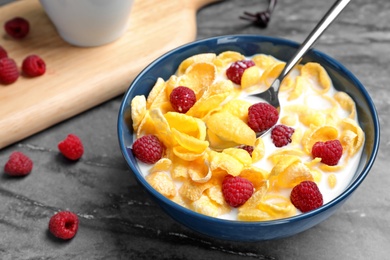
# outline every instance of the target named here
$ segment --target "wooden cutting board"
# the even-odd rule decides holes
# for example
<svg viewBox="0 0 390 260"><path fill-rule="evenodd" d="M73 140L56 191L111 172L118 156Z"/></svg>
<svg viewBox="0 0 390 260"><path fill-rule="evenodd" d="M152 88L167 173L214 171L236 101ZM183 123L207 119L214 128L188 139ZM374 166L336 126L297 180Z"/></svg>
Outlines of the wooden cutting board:
<svg viewBox="0 0 390 260"><path fill-rule="evenodd" d="M0 85L0 149L29 136L125 92L136 75L149 63L164 53L176 47L194 40L196 36L196 13L198 9L208 4L220 0L136 0L131 13L129 30L118 40L105 46L89 48L73 47L62 40L42 8L38 0L22 0L0 7L0 45L7 50L9 57L13 58L20 68L23 58L31 54L37 54L45 60L47 67L46 73L42 77L28 78L22 76L14 83L10 85ZM30 33L24 40L15 40L6 35L2 25L7 21L17 16L24 17L30 22Z"/></svg>

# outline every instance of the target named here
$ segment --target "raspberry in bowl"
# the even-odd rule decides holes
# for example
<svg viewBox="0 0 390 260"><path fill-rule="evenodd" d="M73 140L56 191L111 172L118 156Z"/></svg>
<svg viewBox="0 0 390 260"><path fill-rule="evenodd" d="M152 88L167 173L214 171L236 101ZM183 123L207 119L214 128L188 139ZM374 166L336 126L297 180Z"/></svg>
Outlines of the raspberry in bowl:
<svg viewBox="0 0 390 260"><path fill-rule="evenodd" d="M232 104L227 108L219 103L212 114L198 108L202 102L218 99L237 85L245 86L249 89L257 84L256 77L266 73L271 79L273 72L269 70L259 71L251 64L233 77L235 81L210 84L206 81L220 70L208 69L216 64L221 65L220 60L205 63L201 75L204 80L203 85L212 86L206 91L199 89L195 83L191 85L195 93L196 101L185 113L177 113L169 102L161 99L147 100L145 97L158 95L160 85L167 84L167 91L171 91L176 82L172 75L186 74L187 78L194 77L196 64L190 65L182 62L192 56L204 53L213 53L218 56L234 52L250 58L258 54L270 55L281 61L286 60L288 55L297 48L298 44L282 39L258 36L242 35L216 37L191 43L178 48L164 55L149 65L133 82L124 97L118 117L118 136L122 153L132 172L139 183L165 212L180 223L200 233L222 239L241 241L254 241L274 239L293 235L303 231L319 223L334 213L361 183L369 171L376 157L379 141L379 129L378 118L373 102L360 82L345 68L338 62L326 55L314 50L309 52L303 60L302 64L318 63L326 70L336 89L349 95L356 105L357 123L365 135L350 178L345 180L345 184L338 194L333 197L324 194L323 204L311 184L308 188L297 186L296 190L310 190L313 198L309 205L316 205L305 213L305 197L299 192L291 198L285 195L279 205L293 205L292 201L297 201L292 215L290 211L281 217L261 220L251 218L256 209L238 219L211 216L202 211L203 200L188 209L186 202L169 198L175 191L176 182L169 186L160 187L157 183L166 182L167 176L163 170L178 162L166 160L173 153L182 160L190 158L202 169L206 169L205 175L193 174L202 187L208 186L204 192L216 202L223 196L223 188L216 189L215 185L210 185L207 178L218 178L218 171L212 171L212 177L207 172L208 163L194 157L209 147L224 149L225 153L222 157L217 151L207 152L212 166L216 164L214 158L233 175L238 174L240 179L229 182L226 189L225 200L230 202L227 207L219 207L219 211L240 212L240 208L253 204L259 194L270 186L285 186L290 183L284 178L266 179L262 171L237 169L231 162L232 154L244 164L260 154L254 130L246 124L241 123L247 119L236 120L242 116L241 111L249 108L251 104L245 100L235 99L225 102ZM156 130L164 146L163 157L157 165L149 166L159 170L150 175L145 176L145 165L137 159L132 150L133 145L139 137L136 128L150 129L150 120L132 120L129 114L138 115L146 112L142 107L152 108L158 105L163 113L152 109L148 113L152 121L157 119L158 123L156 129L171 129L162 133ZM294 119L280 111L277 124L274 116L271 125L275 125L274 141L264 142L265 147L278 145L282 149L295 145L298 138L304 140L306 135L294 125ZM322 163L321 159L327 160L330 153L323 153L320 142L315 149L315 158L311 159L312 164L299 165L298 169L305 169L320 164L324 167L336 167ZM182 194L194 194L190 192L198 189L183 182L180 187ZM312 116L310 120L337 118L329 109L329 116ZM317 136L325 129L327 134L335 132L331 126L310 136ZM183 138L183 131L197 137L196 140ZM313 176L309 183L320 183L319 176ZM288 109L303 111L302 107L296 104ZM228 140L237 127L241 127L232 140ZM234 188L242 186L243 192L234 193ZM182 164L187 169L194 169L193 164ZM264 205L282 211L288 207L277 207ZM305 143L311 149L315 141L309 141ZM296 91L290 91L290 100L296 95ZM285 158L294 162L296 157L290 156ZM222 174L219 179L221 187L224 179ZM331 145L337 155L337 145ZM253 172L258 173L257 178L251 177ZM331 156L332 163L339 158ZM253 120L261 120L260 116L255 116ZM302 116L300 120L305 121L308 117ZM249 81L247 75L255 75ZM346 161L342 157L339 165ZM343 142L352 135L346 135ZM242 81L236 80L238 74ZM316 103L316 97L310 101ZM174 124L178 119L181 124ZM292 192L293 186L287 189ZM207 60L211 57L202 56ZM260 126L266 125L260 121ZM238 146L230 147L232 143ZM297 211L295 207L303 209ZM282 164L277 168L283 168ZM275 64L276 70L279 65ZM190 115L199 119L194 119Z"/></svg>

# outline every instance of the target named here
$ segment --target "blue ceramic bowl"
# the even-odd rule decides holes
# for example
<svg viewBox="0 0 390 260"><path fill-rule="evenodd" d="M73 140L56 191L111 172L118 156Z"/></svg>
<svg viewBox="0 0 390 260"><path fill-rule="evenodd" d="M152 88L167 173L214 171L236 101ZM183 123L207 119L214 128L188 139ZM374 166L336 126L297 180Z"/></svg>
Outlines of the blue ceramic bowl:
<svg viewBox="0 0 390 260"><path fill-rule="evenodd" d="M196 41L177 48L160 57L144 69L135 79L125 94L120 108L118 120L118 136L121 150L126 161L138 182L167 214L180 223L198 232L215 238L239 241L254 241L267 240L291 236L308 229L328 218L345 202L363 181L372 167L378 151L380 134L378 116L372 100L364 87L353 74L337 61L321 52L315 50L309 51L303 60L303 63L312 61L320 63L330 75L336 88L349 94L356 102L360 125L365 133L366 140L363 153L356 172L351 182L342 194L330 202L315 210L296 216L284 219L260 222L247 222L224 220L206 216L192 211L171 201L153 189L145 180L141 174L135 158L128 148L133 142L132 122L130 116L130 104L133 97L137 95L148 95L157 78L161 77L166 80L175 73L181 61L192 55L208 52L219 53L229 50L240 52L246 56L250 56L259 53L269 54L281 60L287 61L298 48L298 43L278 38L249 35L233 35L217 37Z"/></svg>

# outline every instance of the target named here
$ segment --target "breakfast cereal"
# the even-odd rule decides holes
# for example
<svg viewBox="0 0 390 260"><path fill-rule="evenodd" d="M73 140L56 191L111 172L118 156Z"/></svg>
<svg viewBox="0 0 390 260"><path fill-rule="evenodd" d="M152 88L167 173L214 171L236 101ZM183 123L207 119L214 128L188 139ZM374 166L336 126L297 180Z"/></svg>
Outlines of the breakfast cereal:
<svg viewBox="0 0 390 260"><path fill-rule="evenodd" d="M156 135L166 148L163 156L154 166L138 162L142 173L151 186L166 197L183 206L202 214L214 217L245 221L261 221L277 219L293 216L302 213L291 203L289 195L294 187L304 181L316 182L326 203L338 196L347 186L355 172L364 142L364 133L358 124L355 103L348 94L336 90L327 72L320 64L312 62L296 66L282 83L279 95L281 106L277 123L287 126L280 130L289 129L291 138L282 142L282 147L276 147L271 138L271 132L259 138L253 129L248 126L248 108L254 104L265 101L248 96L253 92L266 90L283 69L284 63L269 55L259 54L249 57L233 51L227 51L219 54L209 53L195 55L182 61L176 73L166 80L159 78L148 96L135 96L131 103L131 112L135 139L148 134ZM223 182L226 176L238 176L247 180L253 185L253 193L244 204L236 208L229 205L224 198ZM169 101L169 96L174 88L184 86L192 90L196 96L196 103L185 113L175 112ZM321 158L312 156L312 147L317 143L324 143L331 140L338 140L342 150L341 158L337 158L337 165L326 165ZM252 61L242 66L240 85L233 82L226 76L226 71L233 62ZM249 150L243 149L245 145Z"/></svg>

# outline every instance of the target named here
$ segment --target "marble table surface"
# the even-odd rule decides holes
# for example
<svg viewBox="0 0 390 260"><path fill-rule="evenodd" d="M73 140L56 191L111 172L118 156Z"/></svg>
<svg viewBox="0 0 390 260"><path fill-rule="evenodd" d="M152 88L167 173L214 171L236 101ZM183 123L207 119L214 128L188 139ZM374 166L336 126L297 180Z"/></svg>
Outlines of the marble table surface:
<svg viewBox="0 0 390 260"><path fill-rule="evenodd" d="M116 132L116 119L122 96L117 97L61 123L0 150L0 259L225 259L388 259L390 252L390 176L385 169L389 167L390 147L390 123L389 119L390 103L389 73L390 59L390 0L354 0L317 43L316 48L328 54L343 63L365 85L375 104L379 114L381 127L381 147L375 163L369 175L348 201L331 217L317 226L292 237L270 241L251 243L231 242L210 238L196 233L177 223L165 214L148 196L136 182L129 171L119 149ZM301 42L331 5L331 1L291 0L279 0L268 28L262 29L238 18L245 10L258 11L264 8L266 0L227 0L203 7L198 13L198 39L219 35L243 33L275 36ZM69 209L78 214L80 221L79 231L72 241L65 242L56 240L49 233L47 227L49 219L56 211ZM25 178L9 178L2 171L10 153L16 150L27 153L34 162L34 171ZM76 163L70 163L62 158L57 151L57 142L72 132L80 136L84 143L86 152L81 160ZM13 0L0 0L1 6Z"/></svg>

